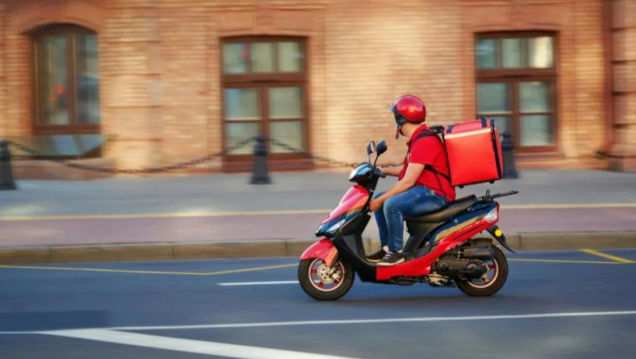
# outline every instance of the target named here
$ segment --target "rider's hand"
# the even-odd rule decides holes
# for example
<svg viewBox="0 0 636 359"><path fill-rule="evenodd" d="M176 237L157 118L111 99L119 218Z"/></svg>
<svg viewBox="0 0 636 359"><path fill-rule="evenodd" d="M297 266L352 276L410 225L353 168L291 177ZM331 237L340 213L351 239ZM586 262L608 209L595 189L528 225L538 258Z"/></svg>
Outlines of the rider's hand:
<svg viewBox="0 0 636 359"><path fill-rule="evenodd" d="M372 199L370 202L369 206L369 210L373 212L381 208L383 203L380 200L376 199Z"/></svg>

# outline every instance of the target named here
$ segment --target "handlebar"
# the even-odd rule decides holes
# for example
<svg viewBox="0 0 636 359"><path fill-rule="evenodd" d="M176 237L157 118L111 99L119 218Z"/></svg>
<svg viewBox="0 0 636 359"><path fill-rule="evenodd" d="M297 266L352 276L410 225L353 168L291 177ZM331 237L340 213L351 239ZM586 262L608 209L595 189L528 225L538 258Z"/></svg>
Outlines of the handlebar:
<svg viewBox="0 0 636 359"><path fill-rule="evenodd" d="M379 168L375 167L373 167L373 173L377 176L381 178L386 178L386 174L382 172Z"/></svg>

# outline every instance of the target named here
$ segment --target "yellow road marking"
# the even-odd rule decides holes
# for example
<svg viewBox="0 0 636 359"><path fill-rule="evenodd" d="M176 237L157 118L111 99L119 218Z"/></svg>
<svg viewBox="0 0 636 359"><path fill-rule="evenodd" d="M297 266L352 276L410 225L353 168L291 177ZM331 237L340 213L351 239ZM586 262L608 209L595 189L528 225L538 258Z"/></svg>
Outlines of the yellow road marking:
<svg viewBox="0 0 636 359"><path fill-rule="evenodd" d="M583 249L582 251L589 254L601 257L617 262L629 264L633 264L636 263L636 261L635 261L620 257L604 253L591 249Z"/></svg>
<svg viewBox="0 0 636 359"><path fill-rule="evenodd" d="M294 267L299 265L295 263L293 264L286 264L248 268L211 272L182 272L160 271L130 270L95 268L61 267L33 266L11 265L0 265L0 268L15 269L47 270L52 271L56 270L63 271L81 271L92 272L113 273L136 274L171 275L194 276L209 276L249 272L274 269ZM558 263L581 264L626 264L635 262L623 258L612 256L601 253L601 256L607 256L622 260L613 262L599 261L569 260L533 259L508 258L508 261L529 262ZM590 251L597 252L592 250L582 250L585 251Z"/></svg>
<svg viewBox="0 0 636 359"><path fill-rule="evenodd" d="M218 275L239 273L264 270L292 267L299 264L285 264L283 265L277 265L249 268L210 272L181 272L159 271L129 270L108 269L94 268L59 267L32 266L6 265L0 265L0 268L19 269L51 270L74 271L102 272L109 273L143 274L174 275L197 276L211 276Z"/></svg>
<svg viewBox="0 0 636 359"><path fill-rule="evenodd" d="M526 259L508 258L508 261L534 262L557 263L570 263L575 264L573 263L582 264L624 264L622 263L615 262L597 261L589 261L569 260L565 260L531 259Z"/></svg>
<svg viewBox="0 0 636 359"><path fill-rule="evenodd" d="M163 213L116 214L101 214L79 215L54 215L32 216L4 216L0 217L0 221L25 221L66 220L101 219L134 219L157 218L182 218L205 217L247 216L263 216L280 215L303 214L329 214L333 209L316 209L314 210L285 210L263 211L215 212L185 212ZM593 203L591 204L546 204L524 205L501 205L501 208L506 210L525 209L554 209L607 208L636 208L636 203Z"/></svg>

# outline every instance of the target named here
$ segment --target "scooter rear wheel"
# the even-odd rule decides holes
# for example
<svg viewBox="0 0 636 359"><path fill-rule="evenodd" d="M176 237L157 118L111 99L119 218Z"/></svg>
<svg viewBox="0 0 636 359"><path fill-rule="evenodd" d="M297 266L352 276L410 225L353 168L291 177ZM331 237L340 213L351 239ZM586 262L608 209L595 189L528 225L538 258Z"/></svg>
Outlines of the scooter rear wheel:
<svg viewBox="0 0 636 359"><path fill-rule="evenodd" d="M473 281L461 280L455 280L457 286L461 291L470 296L491 296L498 292L504 285L507 280L508 274L508 262L502 250L495 246L490 245L494 255L491 262L487 264L490 271L485 274L488 276L491 270L494 271L491 278L484 280L483 283L478 283Z"/></svg>
<svg viewBox="0 0 636 359"><path fill-rule="evenodd" d="M351 288L355 279L355 274L351 265L347 262L339 261L335 264L334 268L330 270L322 259L318 258L314 258L301 261L298 267L298 279L301 287L306 294L315 299L321 301L337 300L346 294Z"/></svg>

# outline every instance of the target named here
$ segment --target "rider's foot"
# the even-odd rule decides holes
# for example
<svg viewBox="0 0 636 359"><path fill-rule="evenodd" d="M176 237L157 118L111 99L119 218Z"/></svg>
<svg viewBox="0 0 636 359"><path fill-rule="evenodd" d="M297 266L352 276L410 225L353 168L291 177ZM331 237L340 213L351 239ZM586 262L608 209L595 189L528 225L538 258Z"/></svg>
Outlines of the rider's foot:
<svg viewBox="0 0 636 359"><path fill-rule="evenodd" d="M393 252L389 251L382 259L377 265L380 266L390 266L394 265L399 264L405 261L405 258L402 253L398 252Z"/></svg>
<svg viewBox="0 0 636 359"><path fill-rule="evenodd" d="M378 262L384 258L384 257L387 253L388 248L387 246L383 246L376 252L368 256L367 255L367 260L371 262Z"/></svg>

